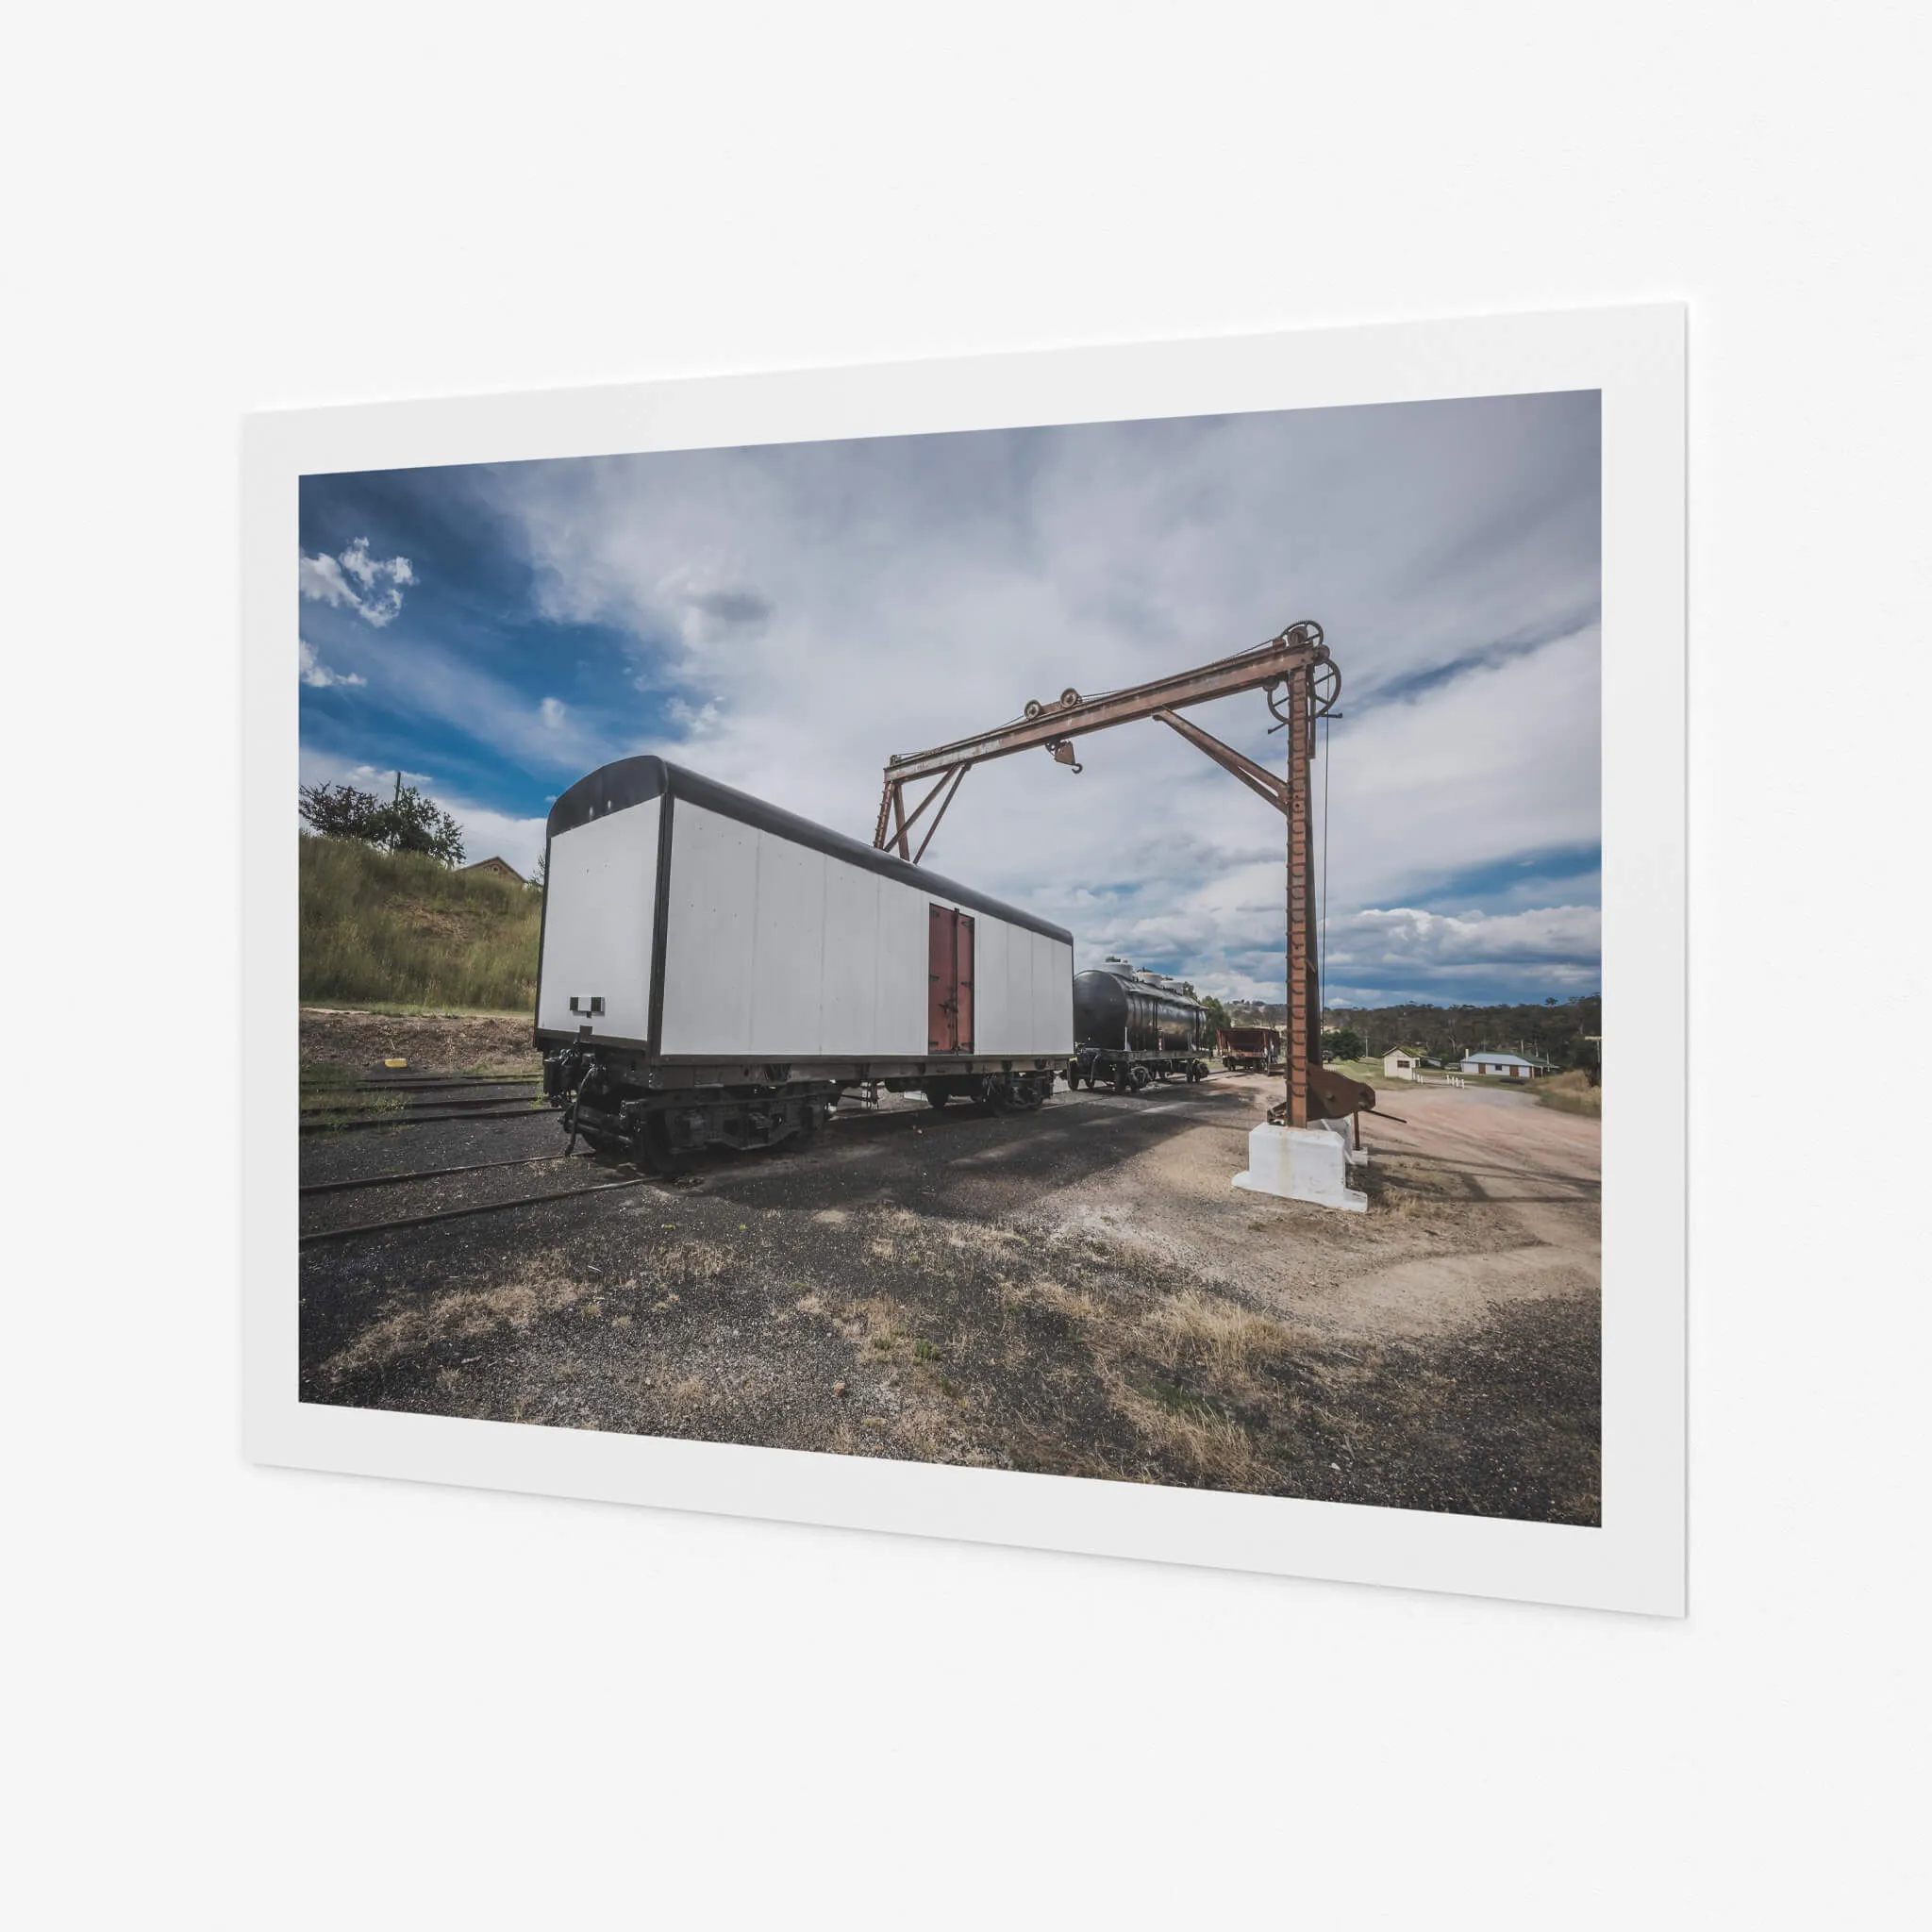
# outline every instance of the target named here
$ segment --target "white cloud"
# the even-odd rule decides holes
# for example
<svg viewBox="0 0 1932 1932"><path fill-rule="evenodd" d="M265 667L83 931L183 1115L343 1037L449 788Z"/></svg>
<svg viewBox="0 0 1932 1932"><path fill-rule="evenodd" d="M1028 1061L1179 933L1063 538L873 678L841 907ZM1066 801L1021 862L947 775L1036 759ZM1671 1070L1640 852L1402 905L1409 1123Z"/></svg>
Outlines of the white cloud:
<svg viewBox="0 0 1932 1932"><path fill-rule="evenodd" d="M384 698L399 710L445 723L533 774L569 781L633 749L633 734L622 730L623 722L607 715L583 716L559 704L555 715L547 715L526 691L451 648L422 635L384 656L381 680Z"/></svg>
<svg viewBox="0 0 1932 1932"><path fill-rule="evenodd" d="M1598 452L1593 398L1533 397L1004 434L693 452L494 470L476 486L523 528L543 614L629 633L632 678L658 724L625 735L623 717L575 707L567 727L578 772L622 750L656 750L862 839L871 838L885 755L943 741L1016 715L1026 699L1135 683L1258 642L1302 615L1321 620L1348 682L1317 791L1327 790L1330 938L1357 910L1433 904L1454 876L1598 838ZM1082 741L1080 777L1032 753L970 774L926 858L935 868L1065 920L1086 964L1117 950L1221 990L1280 996L1282 820L1172 733L1146 723ZM1491 920L1461 947L1385 939L1381 956L1453 983L1487 946L1496 974L1558 986L1572 970ZM1257 694L1192 711L1197 723L1274 767L1282 747ZM563 763L561 743L524 754L546 768ZM1538 914L1529 887L1509 898L1511 913Z"/></svg>
<svg viewBox="0 0 1932 1932"><path fill-rule="evenodd" d="M341 553L339 560L343 570L355 577L366 591L374 590L386 576L395 586L407 586L415 581L409 560L401 555L385 562L370 558L367 538L358 538Z"/></svg>
<svg viewBox="0 0 1932 1932"><path fill-rule="evenodd" d="M559 729L563 725L566 715L566 708L562 702L552 696L545 696L540 704L540 715L545 727L552 730Z"/></svg>
<svg viewBox="0 0 1932 1932"><path fill-rule="evenodd" d="M321 690L337 686L363 686L367 681L359 675L339 673L320 663L306 640L300 640L299 645L300 682Z"/></svg>
<svg viewBox="0 0 1932 1932"><path fill-rule="evenodd" d="M384 627L399 613L403 604L402 588L416 581L408 558L400 556L385 560L370 557L367 538L358 538L339 556L300 557L298 577L303 596L354 611L372 626Z"/></svg>

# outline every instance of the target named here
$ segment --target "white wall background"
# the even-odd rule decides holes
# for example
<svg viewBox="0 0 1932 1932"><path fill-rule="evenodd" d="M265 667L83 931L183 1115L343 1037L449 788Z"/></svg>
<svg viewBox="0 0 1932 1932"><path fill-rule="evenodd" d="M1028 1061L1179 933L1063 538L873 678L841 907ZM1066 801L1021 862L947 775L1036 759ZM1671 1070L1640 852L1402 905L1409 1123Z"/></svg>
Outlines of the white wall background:
<svg viewBox="0 0 1932 1932"><path fill-rule="evenodd" d="M1894 1924L1923 1809L1924 1095L1863 1069L1924 1032L1926 415L1923 13L1909 8L1133 6L242 8L37 10L9 26L5 113L5 803L14 841L6 1135L7 1747L19 1777L3 1884L21 1924L1142 1924L1715 1925ZM1655 297L1691 301L1694 945L1693 1617L1680 1625L250 1470L236 1453L234 685L237 417L250 408ZM158 1110L84 1136L108 1033Z"/></svg>

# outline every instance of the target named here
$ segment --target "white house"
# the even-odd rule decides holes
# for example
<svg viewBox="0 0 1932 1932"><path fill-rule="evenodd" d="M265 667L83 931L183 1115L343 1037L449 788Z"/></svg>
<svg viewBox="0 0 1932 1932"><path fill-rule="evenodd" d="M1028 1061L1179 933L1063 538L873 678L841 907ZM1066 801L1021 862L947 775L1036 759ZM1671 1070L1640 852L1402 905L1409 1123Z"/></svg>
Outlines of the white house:
<svg viewBox="0 0 1932 1932"><path fill-rule="evenodd" d="M1552 1069L1547 1064L1535 1062L1516 1055L1504 1053L1482 1053L1466 1057L1461 1060L1459 1069L1462 1074L1492 1077L1524 1080L1549 1073Z"/></svg>
<svg viewBox="0 0 1932 1932"><path fill-rule="evenodd" d="M1381 1058L1385 1076L1391 1078L1413 1080L1423 1057L1419 1049L1398 1046L1388 1051Z"/></svg>

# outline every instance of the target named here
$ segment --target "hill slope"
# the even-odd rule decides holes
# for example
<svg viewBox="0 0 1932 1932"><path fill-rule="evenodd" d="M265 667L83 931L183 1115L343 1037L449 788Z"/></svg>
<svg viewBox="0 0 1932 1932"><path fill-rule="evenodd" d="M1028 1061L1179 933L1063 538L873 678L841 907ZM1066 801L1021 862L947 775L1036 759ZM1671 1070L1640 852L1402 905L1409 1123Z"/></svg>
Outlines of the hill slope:
<svg viewBox="0 0 1932 1932"><path fill-rule="evenodd" d="M454 872L424 855L385 853L353 841L301 836L299 851L300 941L299 989L301 1000L456 1007L529 1012L534 1007L541 908L540 893L499 877Z"/></svg>

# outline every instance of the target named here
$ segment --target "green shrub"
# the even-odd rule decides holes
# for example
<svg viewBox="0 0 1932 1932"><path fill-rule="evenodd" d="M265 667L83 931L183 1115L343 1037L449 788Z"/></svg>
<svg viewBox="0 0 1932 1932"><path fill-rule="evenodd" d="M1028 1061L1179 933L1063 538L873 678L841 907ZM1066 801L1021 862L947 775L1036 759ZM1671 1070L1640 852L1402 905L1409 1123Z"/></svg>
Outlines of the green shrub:
<svg viewBox="0 0 1932 1932"><path fill-rule="evenodd" d="M355 841L302 836L299 842L300 996L303 1001L456 1007L508 1011L533 1011L541 915L541 894L499 876L455 872L425 854L381 852Z"/></svg>

